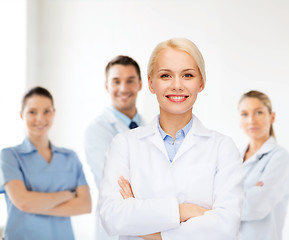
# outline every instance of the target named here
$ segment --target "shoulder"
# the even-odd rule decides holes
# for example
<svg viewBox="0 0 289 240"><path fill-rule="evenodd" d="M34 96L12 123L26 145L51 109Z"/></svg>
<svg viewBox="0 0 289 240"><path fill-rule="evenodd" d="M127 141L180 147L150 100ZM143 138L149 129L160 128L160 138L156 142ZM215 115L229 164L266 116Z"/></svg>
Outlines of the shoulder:
<svg viewBox="0 0 289 240"><path fill-rule="evenodd" d="M2 158L9 155L10 156L16 153L21 152L21 145L17 145L15 146L4 148L2 149L0 153L1 157Z"/></svg>
<svg viewBox="0 0 289 240"><path fill-rule="evenodd" d="M270 152L271 157L275 159L279 159L289 163L289 154L287 150L283 147L277 144L276 144L275 148Z"/></svg>
<svg viewBox="0 0 289 240"><path fill-rule="evenodd" d="M75 166L81 165L80 159L79 158L77 154L74 150L66 148L61 147L57 147L53 146L52 150L55 158L62 161L64 163L66 163L70 165Z"/></svg>
<svg viewBox="0 0 289 240"><path fill-rule="evenodd" d="M132 129L128 129L128 130L123 132L117 135L121 135L119 136L122 137L126 139L130 139L134 141L138 139L142 139L155 134L157 131L158 133L158 126L156 121L154 119L151 123Z"/></svg>
<svg viewBox="0 0 289 240"><path fill-rule="evenodd" d="M114 126L115 123L119 121L115 116L109 109L105 109L103 113L97 116L87 127L85 132L87 136L91 135L95 135L96 133L101 134L111 132L113 132Z"/></svg>
<svg viewBox="0 0 289 240"><path fill-rule="evenodd" d="M144 115L139 114L140 124L140 126L145 126L146 125L146 121L144 117L142 116Z"/></svg>
<svg viewBox="0 0 289 240"><path fill-rule="evenodd" d="M72 157L77 156L76 152L71 149L62 147L58 147L51 144L51 146L53 153L55 153L69 157Z"/></svg>
<svg viewBox="0 0 289 240"><path fill-rule="evenodd" d="M111 142L110 146L113 146L110 148L115 148L120 149L121 147L124 151L125 147L125 146L132 145L134 146L140 142L140 141L148 136L154 134L152 133L151 132L151 126L146 125L144 126L140 126L134 129L130 129L126 131L116 134L113 138Z"/></svg>
<svg viewBox="0 0 289 240"><path fill-rule="evenodd" d="M235 146L234 142L233 142L232 138L219 132L215 130L210 129L204 126L202 122L195 116L194 115L194 120L192 128L192 131L195 136L198 136L206 138L211 142L215 144L226 145L231 145Z"/></svg>

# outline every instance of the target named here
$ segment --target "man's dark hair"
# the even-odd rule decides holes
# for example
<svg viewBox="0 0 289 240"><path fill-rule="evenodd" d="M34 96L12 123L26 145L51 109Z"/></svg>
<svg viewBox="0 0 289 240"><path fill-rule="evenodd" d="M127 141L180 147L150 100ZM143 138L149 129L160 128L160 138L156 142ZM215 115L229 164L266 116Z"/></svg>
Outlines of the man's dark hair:
<svg viewBox="0 0 289 240"><path fill-rule="evenodd" d="M140 80L141 80L141 72L139 66L135 60L128 56L120 55L112 59L107 65L105 69L106 76L106 80L108 76L108 73L110 69L113 65L120 64L118 65L130 66L128 65L134 66Z"/></svg>

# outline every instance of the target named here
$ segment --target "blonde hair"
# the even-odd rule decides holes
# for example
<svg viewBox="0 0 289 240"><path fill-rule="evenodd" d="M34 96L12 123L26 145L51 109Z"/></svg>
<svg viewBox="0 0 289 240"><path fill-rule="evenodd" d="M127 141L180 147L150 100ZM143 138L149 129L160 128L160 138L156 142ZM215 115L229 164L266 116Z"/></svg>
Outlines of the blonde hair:
<svg viewBox="0 0 289 240"><path fill-rule="evenodd" d="M205 84L206 80L205 65L203 57L201 53L195 44L191 41L187 39L183 38L173 38L166 41L159 43L153 51L150 58L148 65L148 77L152 76L155 63L158 55L161 51L165 49L170 48L177 50L184 51L193 57L196 62L201 74L203 83L205 87Z"/></svg>
<svg viewBox="0 0 289 240"><path fill-rule="evenodd" d="M256 98L260 100L267 108L270 114L272 113L272 105L270 100L268 96L260 91L253 90L243 94L239 101L239 104L237 105L241 105L240 104L244 99L249 98ZM274 137L275 139L275 135L272 124L271 123L270 129L270 133L269 131L270 136Z"/></svg>

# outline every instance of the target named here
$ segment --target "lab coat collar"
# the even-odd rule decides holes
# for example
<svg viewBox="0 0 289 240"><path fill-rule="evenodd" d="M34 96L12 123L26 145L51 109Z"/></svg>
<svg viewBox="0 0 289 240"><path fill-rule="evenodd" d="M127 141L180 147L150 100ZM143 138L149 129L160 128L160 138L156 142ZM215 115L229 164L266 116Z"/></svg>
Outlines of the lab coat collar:
<svg viewBox="0 0 289 240"><path fill-rule="evenodd" d="M211 137L212 135L212 131L206 128L201 122L194 114L193 117L193 123L192 127L188 133L186 137L180 147L175 156L174 161L175 161L183 154L189 150L196 145L197 145L200 138L207 137Z"/></svg>
<svg viewBox="0 0 289 240"><path fill-rule="evenodd" d="M162 153L166 155L167 159L169 159L168 156L164 143L158 128L158 124L159 114L152 122L147 125L144 126L144 127L137 129L138 133L138 139L148 138Z"/></svg>
<svg viewBox="0 0 289 240"><path fill-rule="evenodd" d="M272 137L270 137L253 156L246 161L245 162L244 164L246 164L257 161L257 160L261 160L263 156L267 154L273 150L277 145L277 144L274 138ZM247 144L247 147L243 149L242 154L242 156L243 158L247 150L248 146Z"/></svg>
<svg viewBox="0 0 289 240"><path fill-rule="evenodd" d="M193 114L193 124L191 130L189 132L193 133L192 134L197 136L208 137L212 136L212 131L206 128L198 118Z"/></svg>
<svg viewBox="0 0 289 240"><path fill-rule="evenodd" d="M128 130L129 129L128 126L126 126L124 122L123 122L115 116L115 115L109 107L104 110L104 114L103 114L108 122L116 128L117 132L123 132Z"/></svg>
<svg viewBox="0 0 289 240"><path fill-rule="evenodd" d="M180 147L174 159L174 160L178 158L185 152L198 143L199 137L209 137L212 135L212 131L206 128L201 122L194 114L192 117L193 118L193 122L192 126ZM151 123L145 126L138 131L138 139L149 137L150 141L162 152L167 156L168 160L169 160L165 146L162 138L158 128L158 122L159 116L157 116Z"/></svg>
<svg viewBox="0 0 289 240"><path fill-rule="evenodd" d="M191 128L187 134L191 133L191 134L199 136L211 136L212 132L212 131L206 128L197 117L193 114L192 119L193 117L193 123ZM159 114L152 122L145 126L139 131L138 136L139 139L146 137L150 135L157 134L157 133L160 135L158 128L158 124Z"/></svg>

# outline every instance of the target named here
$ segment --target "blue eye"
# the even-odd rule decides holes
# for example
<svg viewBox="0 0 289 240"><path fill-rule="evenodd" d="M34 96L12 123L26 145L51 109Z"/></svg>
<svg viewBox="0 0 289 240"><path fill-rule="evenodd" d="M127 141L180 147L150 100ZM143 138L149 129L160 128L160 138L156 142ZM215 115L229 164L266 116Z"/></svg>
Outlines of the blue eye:
<svg viewBox="0 0 289 240"><path fill-rule="evenodd" d="M169 74L163 74L162 73L161 78L169 78L170 77Z"/></svg>
<svg viewBox="0 0 289 240"><path fill-rule="evenodd" d="M245 117L249 114L245 113L241 113L242 118L243 117Z"/></svg>
<svg viewBox="0 0 289 240"><path fill-rule="evenodd" d="M192 78L193 76L194 75L188 73L183 76L186 78Z"/></svg>
<svg viewBox="0 0 289 240"><path fill-rule="evenodd" d="M262 111L258 111L257 110L256 115L262 115L264 113Z"/></svg>

